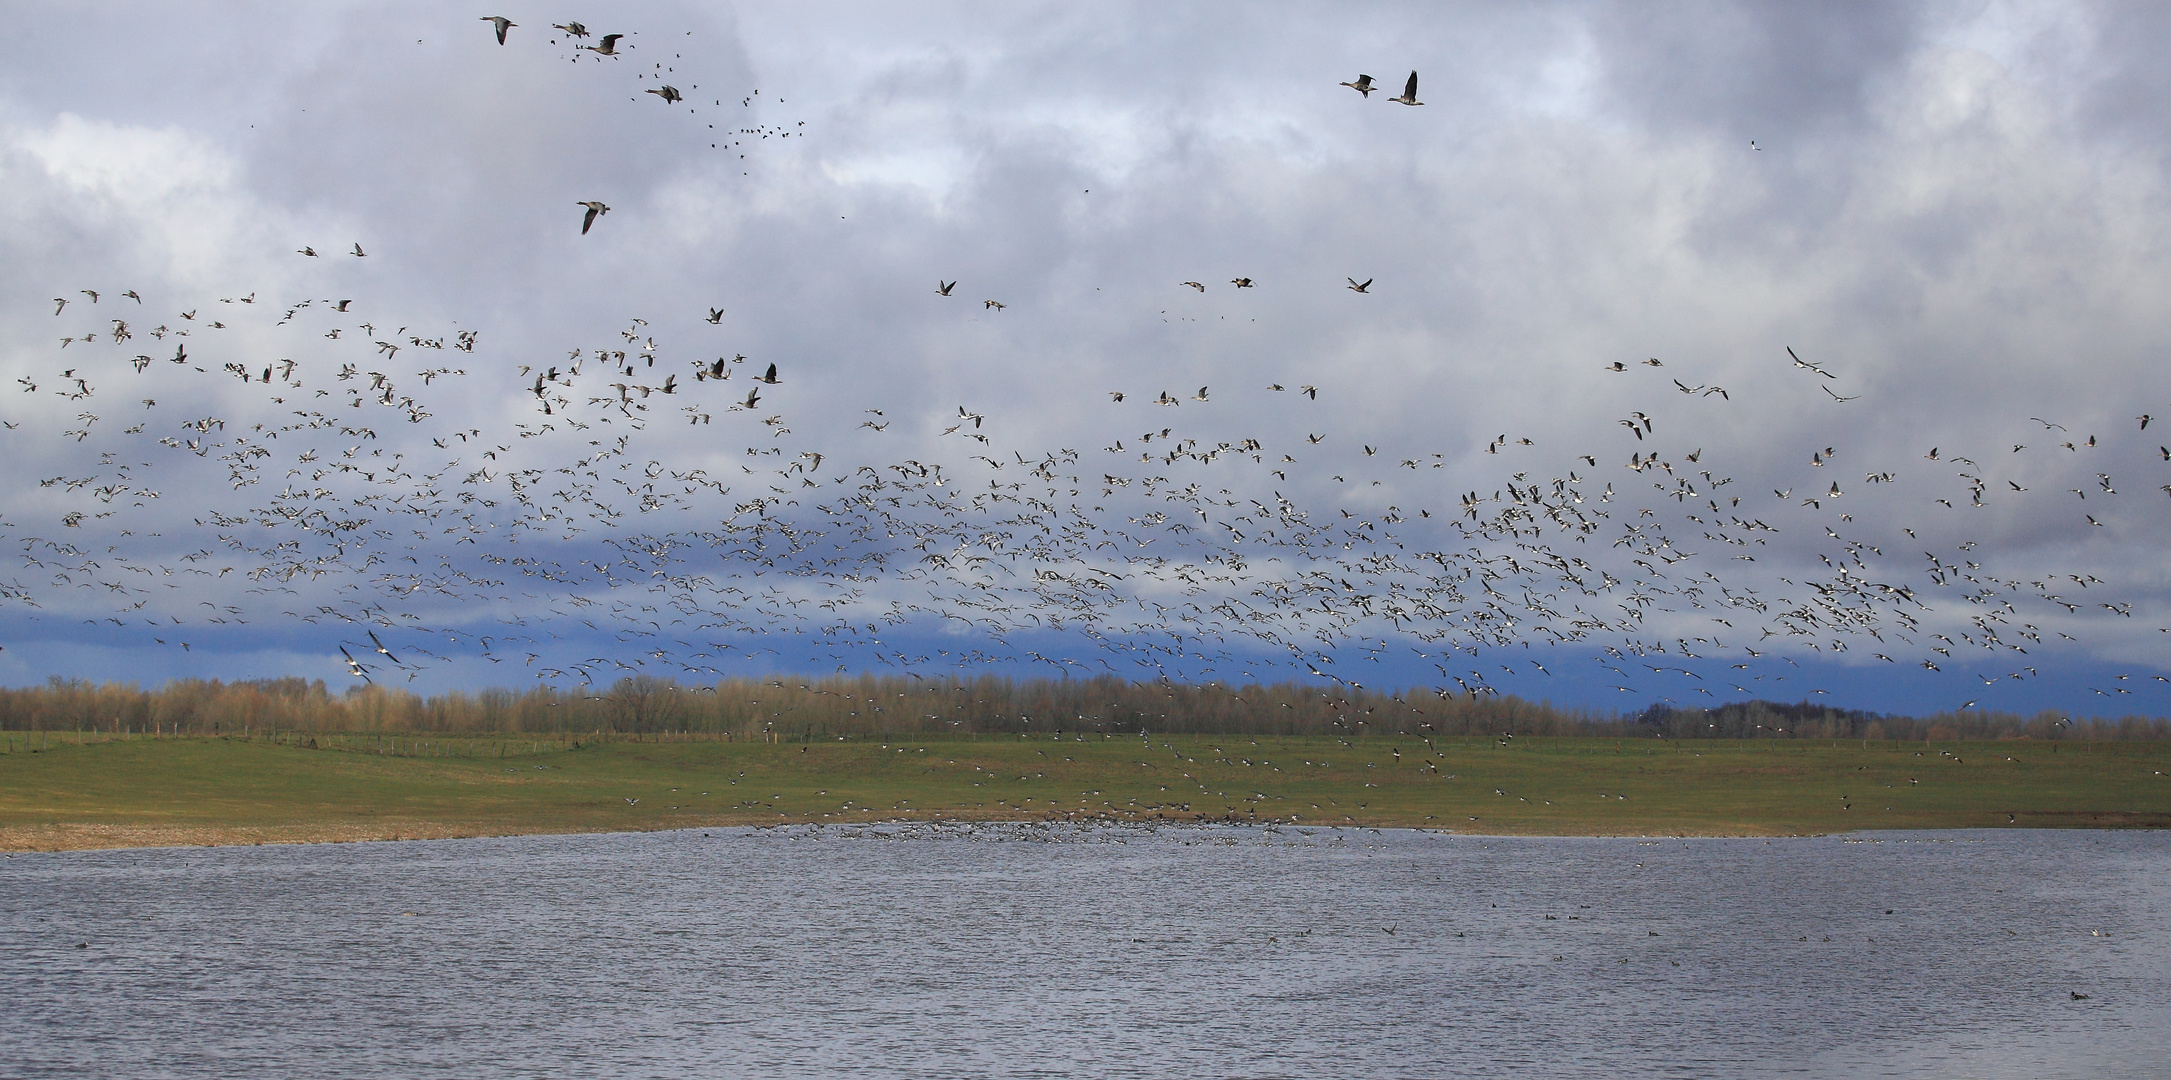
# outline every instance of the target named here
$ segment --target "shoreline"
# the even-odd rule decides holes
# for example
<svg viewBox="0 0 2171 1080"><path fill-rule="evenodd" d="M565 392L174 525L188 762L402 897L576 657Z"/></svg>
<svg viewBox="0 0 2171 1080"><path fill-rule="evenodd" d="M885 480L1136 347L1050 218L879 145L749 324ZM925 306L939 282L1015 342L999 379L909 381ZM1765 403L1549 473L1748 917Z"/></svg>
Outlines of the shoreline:
<svg viewBox="0 0 2171 1080"><path fill-rule="evenodd" d="M1473 837L1530 837L1588 839L1658 838L1695 839L1798 838L1833 835L1825 832L1631 832L1473 831L1389 823L1340 823L1268 822L1230 819L973 817L945 815L920 818L893 817L843 821L797 819L771 822L719 821L612 829L478 826L470 824L416 821L399 825L195 826L155 826L75 824L0 827L0 852L14 854L359 843L398 843L435 840L507 838L525 836L591 836L678 831L706 828L870 827L905 825L1036 824L1127 826L1212 826L1273 824L1285 828L1324 829L1408 829Z"/></svg>
<svg viewBox="0 0 2171 1080"><path fill-rule="evenodd" d="M2080 815L2030 815L2057 820L2003 825L1887 826L1840 830L1719 829L1627 829L1603 832L1523 828L1465 829L1391 821L1369 821L1336 823L1197 816L1088 816L1054 817L944 813L831 820L804 817L767 821L730 817L613 828L441 820L338 822L274 825L153 825L94 823L0 826L0 853L15 854L354 843L388 843L457 839L487 839L529 836L584 836L681 831L706 828L867 827L907 825L1040 824L1123 826L1272 826L1303 829L1405 829L1467 837L1593 839L1799 839L1873 832L1957 832L1984 829L2139 832L2171 830L2171 815L2104 813Z"/></svg>

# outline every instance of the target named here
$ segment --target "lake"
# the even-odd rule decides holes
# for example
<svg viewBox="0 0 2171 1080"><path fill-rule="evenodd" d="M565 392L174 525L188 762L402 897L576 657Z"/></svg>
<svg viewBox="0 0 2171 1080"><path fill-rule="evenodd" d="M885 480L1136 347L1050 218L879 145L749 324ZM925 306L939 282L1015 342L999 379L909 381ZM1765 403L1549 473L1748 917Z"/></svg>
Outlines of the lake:
<svg viewBox="0 0 2171 1080"><path fill-rule="evenodd" d="M2171 1067L2171 835L2072 831L1885 833L1790 839L1503 838L1357 828L894 824L381 843L20 854L0 862L0 1076L237 1077L1133 1076L1144 1077L1804 1076L2162 1077Z"/></svg>

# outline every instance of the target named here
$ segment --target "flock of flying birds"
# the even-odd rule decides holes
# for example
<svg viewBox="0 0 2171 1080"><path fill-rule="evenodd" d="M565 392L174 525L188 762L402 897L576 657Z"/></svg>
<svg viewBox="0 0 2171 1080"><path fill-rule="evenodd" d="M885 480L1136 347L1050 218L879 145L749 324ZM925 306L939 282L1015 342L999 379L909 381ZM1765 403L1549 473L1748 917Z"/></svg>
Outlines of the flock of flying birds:
<svg viewBox="0 0 2171 1080"><path fill-rule="evenodd" d="M638 317L550 358L494 357L480 330L410 326L358 299L223 297L186 302L85 288L53 298L57 346L42 370L21 373L7 440L60 440L23 460L61 460L8 501L0 532L22 558L0 598L35 619L104 624L176 650L265 624L364 681L464 660L585 684L641 673L697 681L761 668L874 665L932 677L1029 664L1072 675L1237 683L1296 675L1362 687L1386 659L1432 665L1438 694L1488 695L1566 663L1597 663L1625 695L1662 681L1708 700L1819 694L1790 670L1799 656L1908 666L1952 680L1969 707L2081 634L2136 629L2151 612L2096 575L2009 566L1967 535L1965 515L2017 500L2068 500L2077 543L2096 530L2161 533L2171 501L2171 456L2143 413L2116 432L2079 433L2045 418L1977 447L1927 447L1917 463L1861 462L1839 446L1807 447L1780 479L1746 483L1698 440L1697 410L1753 408L1744 394L1679 376L1659 358L1592 363L1591 379L1615 379L1623 415L1558 456L1532 436L1440 434L1438 448L1385 444L1307 420L1333 383L1108 394L1105 445L1036 446L1032 426L965 403L937 417L894 416L871 401L854 429L789 407L793 383L841 376L715 348L721 306L653 323ZM1290 396L1282 429L1232 433L1213 406L1237 394ZM1827 408L1848 405L1840 372L1777 346L1773 362ZM510 399L526 417L488 428L474 401ZM644 92L675 108L686 99L659 62ZM624 35L606 34L574 57L625 58ZM2103 698L2130 694L2146 672L2101 680ZM580 199L587 234L610 207ZM799 132L761 127L736 130L737 142ZM1448 485L1497 461L1497 481ZM500 46L519 24L485 16ZM944 303L958 282L938 279L930 303ZM572 21L553 28L584 43L589 29ZM1418 106L1414 71L1396 103ZM1371 76L1341 84L1369 97Z"/></svg>
<svg viewBox="0 0 2171 1080"><path fill-rule="evenodd" d="M636 79L657 82L641 92L654 96L667 105L687 105L688 114L700 115L698 104L689 104L685 94L699 89L698 84L689 84L686 92L663 80L676 74L676 67L659 60L652 62L652 71L636 73ZM610 32L598 37L596 44L576 44L568 60L580 62L582 53L594 54L586 59L622 59L628 57L634 45L621 52L618 43L630 35ZM759 125L734 129L723 136L733 148L745 147L747 140L785 139L801 133L803 122L793 127L775 127ZM577 200L575 205L584 208L580 232L585 236L611 208L600 200ZM498 45L506 46L509 31L520 25L503 16L483 16L480 20L490 23ZM594 34L579 20L551 25L569 39L581 43ZM759 93L758 89L742 99L742 107L751 107ZM723 107L723 98L713 98L712 107ZM711 149L723 148L722 142L711 143ZM682 59L682 54L673 54L673 60ZM708 124L707 130L715 131L715 124Z"/></svg>

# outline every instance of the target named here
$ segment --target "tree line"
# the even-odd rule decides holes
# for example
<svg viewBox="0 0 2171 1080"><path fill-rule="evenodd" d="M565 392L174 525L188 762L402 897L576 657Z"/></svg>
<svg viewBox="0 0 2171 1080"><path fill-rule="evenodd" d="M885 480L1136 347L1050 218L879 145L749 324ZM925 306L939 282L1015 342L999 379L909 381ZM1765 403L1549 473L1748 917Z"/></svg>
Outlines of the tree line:
<svg viewBox="0 0 2171 1080"><path fill-rule="evenodd" d="M622 678L608 688L544 686L424 695L371 685L331 694L323 681L295 677L229 682L183 678L149 691L130 684L52 678L40 686L0 690L0 730L236 735L265 731L472 734L537 733L672 733L797 741L860 736L1070 732L1354 736L1378 734L1763 739L2157 739L2171 737L2171 721L2159 717L2079 718L2052 709L2028 716L1991 710L1916 717L1758 700L1690 710L1659 704L1636 713L1564 708L1514 697L1425 690L1386 691L1293 683L1236 686L1096 679L924 679L871 675L737 678L701 685L648 676Z"/></svg>

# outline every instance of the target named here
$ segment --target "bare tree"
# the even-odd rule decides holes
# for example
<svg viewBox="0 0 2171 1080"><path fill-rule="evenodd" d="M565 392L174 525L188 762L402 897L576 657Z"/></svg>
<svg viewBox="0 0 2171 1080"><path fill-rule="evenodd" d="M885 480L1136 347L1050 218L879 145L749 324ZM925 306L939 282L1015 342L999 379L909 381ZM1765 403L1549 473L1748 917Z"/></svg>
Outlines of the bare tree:
<svg viewBox="0 0 2171 1080"><path fill-rule="evenodd" d="M622 732L645 732L667 729L678 717L680 712L679 689L673 680L647 675L636 675L617 680L606 699L613 729Z"/></svg>

